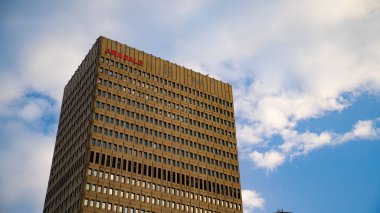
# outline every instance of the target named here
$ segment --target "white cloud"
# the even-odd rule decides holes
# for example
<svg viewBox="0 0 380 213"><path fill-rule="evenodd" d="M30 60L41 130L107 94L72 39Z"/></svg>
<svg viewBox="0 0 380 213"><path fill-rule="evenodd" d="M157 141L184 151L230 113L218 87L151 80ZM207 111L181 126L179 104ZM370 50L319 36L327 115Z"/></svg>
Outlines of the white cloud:
<svg viewBox="0 0 380 213"><path fill-rule="evenodd" d="M27 121L33 120L40 117L42 113L42 110L40 106L39 106L35 103L30 103L26 105L25 105L21 111L20 112L19 116L25 120L29 120Z"/></svg>
<svg viewBox="0 0 380 213"><path fill-rule="evenodd" d="M293 158L301 155L305 155L314 150L329 146L334 146L352 141L361 139L372 140L380 139L380 127L378 127L378 118L373 120L365 120L357 122L350 131L343 133L337 133L325 131L318 134L311 132L298 132L294 130L282 130L280 134L284 142L277 146L275 146L269 151L262 153L255 151L250 152L249 156L252 161L257 167L272 171L284 163L287 158Z"/></svg>
<svg viewBox="0 0 380 213"><path fill-rule="evenodd" d="M22 85L18 83L17 79L10 75L10 74L3 72L2 73L0 69L0 85L7 89L2 90L2 94L0 97L0 113L5 113L6 111L6 105L19 98L23 95L24 89Z"/></svg>
<svg viewBox="0 0 380 213"><path fill-rule="evenodd" d="M46 192L50 168L54 146L54 135L45 135L29 128L19 122L12 122L10 123L2 124L1 130L2 138L7 137L2 144L3 147L0 151L0 167L1 171L0 176L0 204L3 207L10 204L20 205L25 202L30 204L32 208L28 210L31 212L40 212L43 206L44 198Z"/></svg>
<svg viewBox="0 0 380 213"><path fill-rule="evenodd" d="M244 210L245 213L250 213L254 211L254 209L264 209L265 200L260 194L253 190L242 190L242 199Z"/></svg>
<svg viewBox="0 0 380 213"><path fill-rule="evenodd" d="M344 134L339 138L339 142L342 143L352 140L359 139L376 139L380 138L380 128L378 128L374 125L378 122L378 118L374 120L370 120L358 121L355 125L351 131Z"/></svg>
<svg viewBox="0 0 380 213"><path fill-rule="evenodd" d="M269 170L273 170L274 169L283 163L285 159L285 156L281 153L277 151L273 150L270 150L270 151L263 153L259 153L261 152L254 151L249 155L250 157L257 167L264 168Z"/></svg>
<svg viewBox="0 0 380 213"><path fill-rule="evenodd" d="M59 38L60 34L55 37L42 37L38 38L28 46L26 51L24 52L26 61L23 65L22 69L28 71L21 74L19 80L23 81L22 85L26 85L30 89L41 92L54 98L59 102L63 94L63 90L65 85L76 70L87 50L91 48L90 45L86 47L82 44L81 45L82 38ZM95 38L92 38L93 42L95 42Z"/></svg>
<svg viewBox="0 0 380 213"><path fill-rule="evenodd" d="M299 133L296 131L290 131L284 130L282 134L282 138L283 137L285 142L279 146L280 149L285 153L286 153L292 157L303 154L306 154L312 150L320 148L327 145L330 145L333 140L333 138L334 134L329 132L323 132L319 134L309 132Z"/></svg>
<svg viewBox="0 0 380 213"><path fill-rule="evenodd" d="M27 98L25 103L24 104L20 104L17 106L9 107L8 116L12 112L21 119L29 122L36 121L42 117L42 116L51 115L55 113L57 113L58 109L56 104L50 104L46 99L38 98Z"/></svg>
<svg viewBox="0 0 380 213"><path fill-rule="evenodd" d="M367 120L365 121L359 121L355 126L352 132L356 137L367 138L373 138L378 136L380 132L373 128L373 121L371 120Z"/></svg>
<svg viewBox="0 0 380 213"><path fill-rule="evenodd" d="M261 141L262 143L262 138L257 136L260 135L256 132L254 131L258 131L258 128L254 128L250 125L242 125L238 124L236 127L238 132L239 132L238 136L238 140L240 144L244 146L247 145L252 145L259 144Z"/></svg>

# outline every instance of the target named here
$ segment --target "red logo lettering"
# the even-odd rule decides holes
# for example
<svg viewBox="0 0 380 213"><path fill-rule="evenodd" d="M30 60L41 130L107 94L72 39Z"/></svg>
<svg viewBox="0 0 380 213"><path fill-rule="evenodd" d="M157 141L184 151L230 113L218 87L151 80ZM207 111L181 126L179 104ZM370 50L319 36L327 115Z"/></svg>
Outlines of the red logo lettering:
<svg viewBox="0 0 380 213"><path fill-rule="evenodd" d="M105 53L107 53L123 59L124 60L129 61L140 66L143 66L143 62L142 60L138 60L136 63L136 61L133 57L129 57L129 56L116 51L117 50L110 50L108 47L105 51Z"/></svg>

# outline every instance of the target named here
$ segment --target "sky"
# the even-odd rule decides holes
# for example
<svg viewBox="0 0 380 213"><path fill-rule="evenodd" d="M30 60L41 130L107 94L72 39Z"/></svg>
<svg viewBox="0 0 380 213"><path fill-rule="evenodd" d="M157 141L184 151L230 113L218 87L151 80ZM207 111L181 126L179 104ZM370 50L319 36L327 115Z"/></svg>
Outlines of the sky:
<svg viewBox="0 0 380 213"><path fill-rule="evenodd" d="M64 87L100 34L112 39L229 83L233 86L244 211L249 213L273 212L280 208L297 213L344 212L380 213L380 72L380 2L376 0L340 0L321 1L317 0L221 1L212 0L114 1L25 1L0 1L0 126L0 212L42 212L47 185Z"/></svg>

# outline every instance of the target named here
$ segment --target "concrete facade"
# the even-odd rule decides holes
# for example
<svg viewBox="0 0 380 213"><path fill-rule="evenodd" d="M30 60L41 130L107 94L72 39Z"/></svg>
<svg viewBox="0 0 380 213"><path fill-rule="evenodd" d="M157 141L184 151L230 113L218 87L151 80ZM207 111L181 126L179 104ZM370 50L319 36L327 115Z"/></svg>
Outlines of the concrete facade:
<svg viewBox="0 0 380 213"><path fill-rule="evenodd" d="M242 203L232 90L230 85L106 38L100 36L65 88L49 182L45 201L44 212L118 212L139 213L162 212L194 212L199 213L222 212L242 212Z"/></svg>

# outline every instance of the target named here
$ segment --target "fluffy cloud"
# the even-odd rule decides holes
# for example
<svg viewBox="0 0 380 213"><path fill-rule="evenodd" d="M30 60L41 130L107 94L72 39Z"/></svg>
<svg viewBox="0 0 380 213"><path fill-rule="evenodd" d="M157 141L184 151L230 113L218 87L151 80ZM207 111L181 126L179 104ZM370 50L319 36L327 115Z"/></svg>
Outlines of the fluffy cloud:
<svg viewBox="0 0 380 213"><path fill-rule="evenodd" d="M244 212L249 213L253 212L254 209L264 209L265 200L260 194L253 190L242 190L242 199L244 210Z"/></svg>
<svg viewBox="0 0 380 213"><path fill-rule="evenodd" d="M350 141L357 140L361 139L370 140L380 139L380 129L379 118L372 120L367 120L359 121L353 126L352 130L345 133L339 134L333 132L329 132L325 131L318 134L309 132L300 133L294 130L285 130L280 134L284 140L282 144L278 146L276 152L270 151L275 153L277 152L282 153L272 156L273 159L271 161L268 153L263 154L255 152L251 152L250 156L255 164L259 167L271 170L280 165L284 162L284 158L282 161L276 161L276 156L283 156L293 158L300 155L304 155L308 153L313 150L321 148L327 146L334 146L345 143Z"/></svg>
<svg viewBox="0 0 380 213"><path fill-rule="evenodd" d="M239 132L238 136L238 140L241 145L244 146L254 145L258 144L262 142L262 138L258 136L260 135L258 131L262 132L261 131L258 127L254 127L251 125L242 125L238 124L236 127L238 132Z"/></svg>
<svg viewBox="0 0 380 213"><path fill-rule="evenodd" d="M281 153L277 151L271 150L270 151L263 153L258 152L256 151L252 152L249 156L258 167L267 169L272 170L274 169L283 163L285 159L285 156Z"/></svg>
<svg viewBox="0 0 380 213"><path fill-rule="evenodd" d="M349 132L343 135L340 140L341 142L345 142L350 140L359 139L375 139L380 137L380 128L376 128L375 124L377 123L379 119L375 119L377 120L372 120L358 121L351 132Z"/></svg>
<svg viewBox="0 0 380 213"><path fill-rule="evenodd" d="M315 133L308 132L300 133L294 130L292 131L285 131L287 130L283 131L282 137L284 138L285 142L279 146L281 150L285 153L286 153L292 157L303 154L306 154L312 150L331 144L333 136L334 135L330 132L323 132L319 134Z"/></svg>

